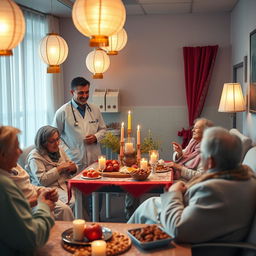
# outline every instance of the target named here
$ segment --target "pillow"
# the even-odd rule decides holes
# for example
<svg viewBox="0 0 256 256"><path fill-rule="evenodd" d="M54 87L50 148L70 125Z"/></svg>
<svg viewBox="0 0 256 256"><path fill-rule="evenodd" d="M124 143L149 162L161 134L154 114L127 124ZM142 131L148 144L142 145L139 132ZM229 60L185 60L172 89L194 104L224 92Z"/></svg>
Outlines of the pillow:
<svg viewBox="0 0 256 256"><path fill-rule="evenodd" d="M247 152L252 146L252 140L248 137L239 132L237 129L234 128L230 130L230 133L235 135L239 137L241 139L242 145L242 156L241 160L243 161L244 157Z"/></svg>

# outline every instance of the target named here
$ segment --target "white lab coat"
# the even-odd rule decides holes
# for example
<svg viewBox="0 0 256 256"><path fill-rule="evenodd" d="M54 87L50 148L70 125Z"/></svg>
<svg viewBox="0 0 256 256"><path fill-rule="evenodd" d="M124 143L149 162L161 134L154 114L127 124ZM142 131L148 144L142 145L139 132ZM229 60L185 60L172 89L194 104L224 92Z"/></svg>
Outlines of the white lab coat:
<svg viewBox="0 0 256 256"><path fill-rule="evenodd" d="M71 106L71 102L73 99L65 104L57 110L54 118L53 125L55 127L57 127L60 133L62 142L62 146L69 157L73 161L78 165L80 171L87 167L89 165L96 161L98 157L101 153L99 142L105 135L106 129L105 123L99 109L96 105L92 104L88 104L90 109L86 108L84 119L73 103L74 113L78 123L78 127L74 125L75 121L72 111ZM85 137L90 134L94 134L97 139L97 143L91 144L89 145L85 143Z"/></svg>

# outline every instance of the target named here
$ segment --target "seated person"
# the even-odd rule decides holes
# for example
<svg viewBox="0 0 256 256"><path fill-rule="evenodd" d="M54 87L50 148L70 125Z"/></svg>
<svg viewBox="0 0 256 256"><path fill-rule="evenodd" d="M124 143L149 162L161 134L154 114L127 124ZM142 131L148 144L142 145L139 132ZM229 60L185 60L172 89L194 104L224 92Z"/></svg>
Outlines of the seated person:
<svg viewBox="0 0 256 256"><path fill-rule="evenodd" d="M209 127L213 127L213 123L211 121L204 118L200 118L195 120L195 124L192 130L192 138L187 146L183 151L181 145L175 142L172 142L174 154L173 155L173 162L167 164L174 169L174 179L182 178L186 180L190 180L194 176L202 174L204 170L202 164L200 160L201 159L200 154L200 146L204 130Z"/></svg>
<svg viewBox="0 0 256 256"><path fill-rule="evenodd" d="M66 181L76 172L77 168L76 164L70 160L64 151L59 145L60 139L60 135L58 129L54 127L46 125L40 128L37 133L35 139L35 148L29 154L27 158L27 163L25 167L29 174L34 185L41 186L57 188L59 196L59 198L63 203L67 203L68 200L67 195L67 190ZM70 203L71 209L74 205L74 196L73 201Z"/></svg>
<svg viewBox="0 0 256 256"><path fill-rule="evenodd" d="M30 178L28 174L21 166L17 164L17 166L12 169L12 171L7 173L8 177L12 179L19 188L20 188L24 195L30 203L30 207L35 207L37 204L37 199L39 192L45 190L46 188L41 186L37 186L30 183ZM58 193L56 189L55 188L56 194L56 204L53 212L55 220L61 220L70 221L74 219L74 217L71 208L67 205L58 199Z"/></svg>
<svg viewBox="0 0 256 256"><path fill-rule="evenodd" d="M250 228L255 213L256 205L255 194L256 196L256 180L252 171L248 166L240 165L242 148L240 139L235 135L230 134L229 131L219 127L213 127L205 130L201 144L202 163L206 172L200 176L196 176L187 183L179 181L170 187L168 191L158 197L151 198L147 200L138 208L130 219L128 223L146 223L151 224L156 223L161 224L170 235L174 236L177 242L193 244L193 243L210 242L231 242L242 241L246 236ZM221 248L212 251L204 249L192 255L216 255L220 256L229 255L233 255L229 249L225 250Z"/></svg>
<svg viewBox="0 0 256 256"><path fill-rule="evenodd" d="M20 131L14 127L6 126L0 126L0 196L0 203L1 207L0 214L0 225L2 232L0 232L0 249L1 255L34 255L36 248L43 246L47 241L49 236L50 230L54 224L54 220L51 216L51 209L53 209L55 205L52 195L56 192L52 189L47 189L41 192L38 198L38 203L36 211L32 212L29 204L22 192L10 178L3 173L11 172L12 168L17 165L17 161L22 151L19 147L19 144L17 135Z"/></svg>

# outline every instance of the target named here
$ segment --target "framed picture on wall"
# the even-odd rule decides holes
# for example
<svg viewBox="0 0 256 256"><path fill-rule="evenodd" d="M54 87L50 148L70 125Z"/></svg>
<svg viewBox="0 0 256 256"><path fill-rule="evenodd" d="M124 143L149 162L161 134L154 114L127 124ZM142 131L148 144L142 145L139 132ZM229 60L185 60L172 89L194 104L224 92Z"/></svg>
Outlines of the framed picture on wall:
<svg viewBox="0 0 256 256"><path fill-rule="evenodd" d="M250 33L250 84L249 101L249 111L256 114L256 29Z"/></svg>

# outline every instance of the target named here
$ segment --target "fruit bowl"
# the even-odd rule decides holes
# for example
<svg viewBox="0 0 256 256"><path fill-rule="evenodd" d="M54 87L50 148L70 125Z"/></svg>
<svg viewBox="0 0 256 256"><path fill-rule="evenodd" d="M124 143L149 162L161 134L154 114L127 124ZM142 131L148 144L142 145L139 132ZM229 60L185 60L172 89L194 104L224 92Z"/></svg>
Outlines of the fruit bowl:
<svg viewBox="0 0 256 256"><path fill-rule="evenodd" d="M134 179L138 181L142 181L147 179L150 174L150 170L149 169L143 170L145 169L135 169L131 171L130 174L132 177Z"/></svg>

